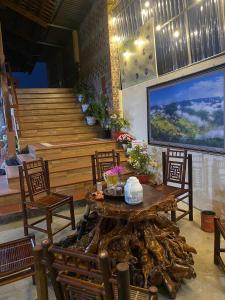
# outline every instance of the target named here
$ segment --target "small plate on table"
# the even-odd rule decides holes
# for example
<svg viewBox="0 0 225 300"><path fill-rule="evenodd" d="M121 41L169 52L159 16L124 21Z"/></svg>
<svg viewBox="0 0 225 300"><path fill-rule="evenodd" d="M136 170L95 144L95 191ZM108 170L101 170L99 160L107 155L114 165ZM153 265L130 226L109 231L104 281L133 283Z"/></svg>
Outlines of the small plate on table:
<svg viewBox="0 0 225 300"><path fill-rule="evenodd" d="M125 197L124 194L118 195L111 194L113 193L107 189L106 188L103 192L104 198L105 200L120 201L125 201Z"/></svg>

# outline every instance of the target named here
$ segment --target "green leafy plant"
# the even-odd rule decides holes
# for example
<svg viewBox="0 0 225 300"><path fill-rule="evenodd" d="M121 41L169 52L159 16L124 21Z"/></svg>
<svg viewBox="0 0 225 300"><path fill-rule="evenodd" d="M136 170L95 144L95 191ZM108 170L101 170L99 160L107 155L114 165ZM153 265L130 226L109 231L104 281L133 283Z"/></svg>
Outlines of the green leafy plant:
<svg viewBox="0 0 225 300"><path fill-rule="evenodd" d="M147 175L151 174L152 169L156 168L157 166L157 162L153 159L146 149L147 148L145 148L138 145L129 151L129 159L128 161L130 165L135 171L138 175Z"/></svg>
<svg viewBox="0 0 225 300"><path fill-rule="evenodd" d="M102 94L101 94L97 102L96 114L95 115L96 119L99 123L102 128L107 129L109 128L109 115L108 104L109 100L107 96Z"/></svg>
<svg viewBox="0 0 225 300"><path fill-rule="evenodd" d="M117 113L114 113L110 115L110 117L109 128L114 130L115 131L120 131L126 129L130 126L130 122L126 119L122 117Z"/></svg>
<svg viewBox="0 0 225 300"><path fill-rule="evenodd" d="M86 116L94 117L96 118L97 113L98 115L99 106L97 102L91 102L89 105L89 106L86 112L85 113Z"/></svg>

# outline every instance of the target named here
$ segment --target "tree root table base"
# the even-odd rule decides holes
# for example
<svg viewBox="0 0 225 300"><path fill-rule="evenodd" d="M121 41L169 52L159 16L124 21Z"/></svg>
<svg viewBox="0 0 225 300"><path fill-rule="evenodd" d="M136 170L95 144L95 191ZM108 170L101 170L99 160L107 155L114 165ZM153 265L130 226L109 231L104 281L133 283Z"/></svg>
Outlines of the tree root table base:
<svg viewBox="0 0 225 300"><path fill-rule="evenodd" d="M87 253L99 254L103 250L107 250L114 263L123 262L129 262L131 282L134 285L146 288L153 285L158 286L164 285L167 289L171 297L175 298L178 290L184 279L188 279L196 277L196 275L193 267L194 263L192 253L196 253L195 249L187 244L185 238L181 236L178 226L174 223L167 219L165 215L157 213L161 210L170 210L175 203L174 198L170 195L166 196L154 189L150 189L150 199L146 196L149 195L149 188L145 188L145 196L144 203L135 207L129 206L124 203L114 203L106 201L95 203L95 209L85 221L85 229L83 228L83 236L79 239L76 234L72 239L74 244L72 247L79 249ZM77 234L80 229L78 225Z"/></svg>

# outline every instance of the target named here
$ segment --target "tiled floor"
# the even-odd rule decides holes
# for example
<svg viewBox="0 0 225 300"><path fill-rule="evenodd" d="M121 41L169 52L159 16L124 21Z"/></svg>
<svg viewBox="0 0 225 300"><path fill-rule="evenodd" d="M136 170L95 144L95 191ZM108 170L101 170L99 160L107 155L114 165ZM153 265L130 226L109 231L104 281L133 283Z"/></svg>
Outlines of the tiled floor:
<svg viewBox="0 0 225 300"><path fill-rule="evenodd" d="M188 280L183 284L177 295L177 300L225 300L225 274L220 271L213 263L213 234L203 232L200 228L200 215L199 211L195 210L194 217L194 222L190 222L186 219L180 221L178 224L181 230L181 234L185 236L188 243L197 249L198 253L194 258L195 262L195 268L197 275L197 279ZM36 298L35 288L32 284L31 279L26 279L0 288L0 300L32 300ZM17 238L23 235L23 230L21 226L21 222L16 222L6 225L1 225L0 230L0 242L2 242ZM70 233L70 229L68 229L59 234L61 235L56 238L59 239ZM44 236L41 232L36 235L37 242L42 240ZM169 299L166 294L164 295L159 295L159 300ZM50 289L50 300L56 299ZM82 212L82 208L77 210L78 219Z"/></svg>

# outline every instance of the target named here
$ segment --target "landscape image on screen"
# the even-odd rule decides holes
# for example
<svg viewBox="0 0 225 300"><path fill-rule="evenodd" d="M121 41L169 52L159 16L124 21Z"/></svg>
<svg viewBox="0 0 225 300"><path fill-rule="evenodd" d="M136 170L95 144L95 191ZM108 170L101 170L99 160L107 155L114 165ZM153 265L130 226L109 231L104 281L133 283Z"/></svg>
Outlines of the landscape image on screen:
<svg viewBox="0 0 225 300"><path fill-rule="evenodd" d="M148 88L148 93L150 125L150 142L183 144L203 147L224 148L224 69L210 72L168 84L164 86L152 88Z"/></svg>

